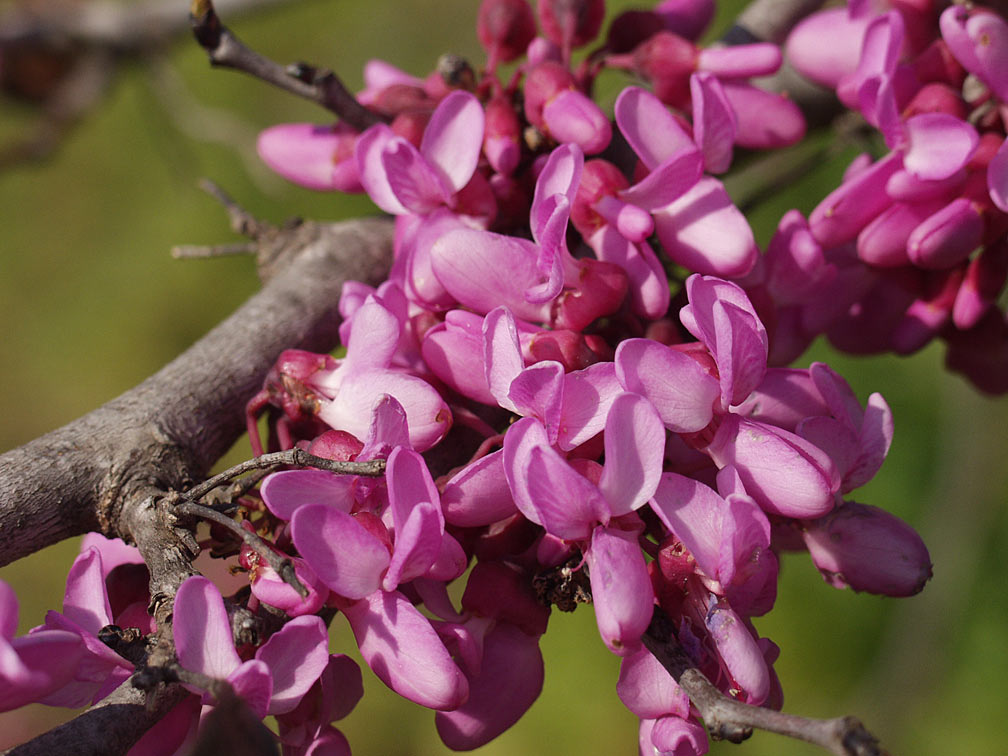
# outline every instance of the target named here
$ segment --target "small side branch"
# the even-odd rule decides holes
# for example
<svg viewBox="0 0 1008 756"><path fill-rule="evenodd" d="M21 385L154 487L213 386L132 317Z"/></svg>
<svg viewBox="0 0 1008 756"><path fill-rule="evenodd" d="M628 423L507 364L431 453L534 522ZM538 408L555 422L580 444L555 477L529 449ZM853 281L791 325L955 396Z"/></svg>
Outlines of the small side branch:
<svg viewBox="0 0 1008 756"><path fill-rule="evenodd" d="M265 454L238 464L231 468L210 478L186 492L188 498L198 500L217 487L244 474L252 471L276 468L282 466L311 467L340 474L357 475L372 477L378 477L384 474L386 464L384 459L360 462L336 461L311 454L301 449L296 448L290 450Z"/></svg>
<svg viewBox="0 0 1008 756"><path fill-rule="evenodd" d="M738 743L748 738L756 728L815 744L838 756L887 756L877 740L854 716L822 720L796 716L744 703L727 696L717 689L695 666L676 639L672 622L662 610L656 607L652 621L642 640L645 646L662 664L688 695L692 703L698 710L712 739Z"/></svg>
<svg viewBox="0 0 1008 756"><path fill-rule="evenodd" d="M191 19L193 32L197 41L206 51L213 65L241 71L271 84L283 90L313 102L337 115L345 122L360 131L383 121L380 116L361 105L333 72L302 65L289 68L275 62L246 46L221 22L210 0L191 0Z"/></svg>

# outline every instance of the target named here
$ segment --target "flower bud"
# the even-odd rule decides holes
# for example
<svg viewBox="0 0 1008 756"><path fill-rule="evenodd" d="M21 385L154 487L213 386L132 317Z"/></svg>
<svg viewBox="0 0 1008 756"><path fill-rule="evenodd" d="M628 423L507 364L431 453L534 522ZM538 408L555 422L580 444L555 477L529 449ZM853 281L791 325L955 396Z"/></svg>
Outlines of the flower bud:
<svg viewBox="0 0 1008 756"><path fill-rule="evenodd" d="M477 21L477 36L488 52L487 68L492 71L498 63L510 62L523 55L528 45L536 35L535 19L531 8L526 0L482 0Z"/></svg>
<svg viewBox="0 0 1008 756"><path fill-rule="evenodd" d="M596 38L605 16L605 0L538 0L538 16L545 36L563 49L566 57L572 48L581 46Z"/></svg>
<svg viewBox="0 0 1008 756"><path fill-rule="evenodd" d="M828 583L838 588L850 587L855 590L897 597L908 596L918 593L933 573L927 548L915 530L899 518L879 508L849 501L826 516L809 524L803 533L803 538L814 563Z"/></svg>

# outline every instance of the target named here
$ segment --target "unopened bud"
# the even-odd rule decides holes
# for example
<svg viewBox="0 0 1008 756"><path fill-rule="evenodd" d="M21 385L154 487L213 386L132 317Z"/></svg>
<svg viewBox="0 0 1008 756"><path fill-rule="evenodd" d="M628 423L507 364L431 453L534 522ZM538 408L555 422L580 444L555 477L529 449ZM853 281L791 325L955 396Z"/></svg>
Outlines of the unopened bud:
<svg viewBox="0 0 1008 756"><path fill-rule="evenodd" d="M879 508L848 501L826 516L813 522L802 534L813 561L827 582L838 588L849 587L855 590L897 597L914 595L920 591L933 573L928 550L915 530L896 516Z"/></svg>

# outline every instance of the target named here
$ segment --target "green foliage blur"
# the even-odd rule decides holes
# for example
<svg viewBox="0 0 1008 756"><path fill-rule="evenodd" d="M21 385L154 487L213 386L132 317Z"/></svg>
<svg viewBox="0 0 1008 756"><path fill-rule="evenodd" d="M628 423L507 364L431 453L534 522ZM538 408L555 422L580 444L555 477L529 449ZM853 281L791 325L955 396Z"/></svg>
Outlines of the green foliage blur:
<svg viewBox="0 0 1008 756"><path fill-rule="evenodd" d="M108 98L72 132L49 161L0 172L0 409L0 451L19 445L100 405L159 369L257 289L252 260L172 261L172 244L234 242L222 210L195 187L198 177L211 177L258 217L279 221L294 215L331 220L375 211L364 198L311 193L270 174L253 153L256 132L277 122L329 120L326 113L240 74L210 68L201 50L185 36L148 64L126 64ZM931 548L935 577L919 597L892 601L828 588L803 554L784 557L777 608L755 626L783 649L776 667L784 685L786 710L812 716L857 715L894 754L1003 754L1003 681L1008 678L1008 568L1008 476L1005 462L1008 404L980 396L960 379L943 374L941 348L933 346L909 359L841 357L819 343L799 364L825 359L848 379L861 399L879 390L894 409L897 431L892 451L878 478L859 492L857 498L889 509L916 525ZM424 76L443 52L461 53L478 66L483 59L473 31L477 0L299 0L271 10L225 20L250 46L280 61L303 60L333 68L356 90L364 61L377 56ZM480 754L634 754L637 722L614 695L619 662L600 643L589 608L570 615L555 613L542 645L548 669L544 694L524 719ZM431 755L448 753L434 734L432 713L398 699L365 668L365 700L341 725L357 754ZM41 622L46 609L60 607L66 571L77 550L76 542L66 542L1 570L21 598L21 632ZM763 204L753 215L759 241L766 242L783 210L811 210L853 155L847 153ZM0 749L21 741L68 716L66 711L35 706L0 717ZM758 732L746 745L714 744L711 753L753 756L818 755L813 747ZM25 106L0 101L0 142L31 128L33 112ZM352 637L338 617L332 631L340 649L352 654ZM243 439L227 458L233 462L251 455ZM730 12L722 9L718 29L725 29ZM609 2L610 12L631 4Z"/></svg>

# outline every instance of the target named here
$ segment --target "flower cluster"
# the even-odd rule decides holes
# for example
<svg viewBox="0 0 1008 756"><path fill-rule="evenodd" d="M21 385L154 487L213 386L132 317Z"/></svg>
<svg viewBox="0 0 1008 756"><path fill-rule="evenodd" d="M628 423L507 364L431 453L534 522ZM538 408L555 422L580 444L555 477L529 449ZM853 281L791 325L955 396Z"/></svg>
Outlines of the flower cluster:
<svg viewBox="0 0 1008 756"><path fill-rule="evenodd" d="M809 78L836 90L839 99L881 132L889 152L876 160L864 154L850 165L842 183L804 219L795 214L782 222L776 250L789 273L799 261L806 291L785 301L786 345L781 347L782 359L797 355L816 334L826 331L839 348L862 354L890 349L903 354L918 350L936 336L948 342L947 363L987 393L1008 392L1008 325L999 299L1008 276L1008 149L1005 145L1005 98L1008 94L1008 71L1002 63L1008 55L1008 23L993 11L977 6L953 5L940 12L941 4L926 2L913 6L851 2L848 6L814 14L795 28L787 43L788 58ZM825 35L832 41L828 47L820 44Z"/></svg>
<svg viewBox="0 0 1008 756"><path fill-rule="evenodd" d="M751 623L775 605L780 552L804 549L830 585L892 596L912 595L931 577L928 551L907 523L850 495L879 471L893 438L893 414L878 393L862 405L843 378L824 364L786 368L821 332L850 350L915 349L937 334L950 342L949 363L987 390L1008 391L1008 327L995 301L1005 281L1008 180L1001 100L1004 21L986 11L906 6L883 13L862 3L811 17L790 37L788 55L881 130L890 154L855 161L842 184L808 217L789 212L765 253L718 177L730 169L735 149L773 149L802 139L805 123L794 103L748 82L778 69L783 53L768 43L703 48L696 43L714 12L711 0L671 0L614 18L603 42L576 62L573 51L597 40L604 17L600 0L482 0L477 31L488 57L478 74L458 60L422 80L377 60L367 65L360 101L383 121L360 133L348 126L281 125L261 134L259 153L280 174L311 189L363 191L395 221L395 260L387 281L375 288L351 281L342 290L341 356L285 351L247 409L254 453L298 447L337 461L386 460L382 480L301 469L275 472L241 500L250 526L292 560L305 595L295 591L247 545L238 557L251 582L246 608L284 613L288 622L260 646L235 648L223 598L205 577L189 578L175 596L174 638L181 667L210 679L227 681L258 716L275 715L285 753L350 753L334 722L360 699L360 671L350 659L329 653L324 616L345 615L364 660L381 680L405 698L436 711L437 733L454 750L478 748L514 724L540 694L545 666L538 646L552 610L591 601L603 644L623 661L616 691L640 720L641 754L703 754L708 746L694 706L641 642L656 608L668 616L689 659L724 693L751 704L780 707L781 691L773 667L779 649ZM144 584L112 579L125 567L143 570L135 555L91 542L72 570L64 610L22 639L5 618L0 643L8 708L30 700L79 705L106 696L133 667L99 640L108 624L151 631ZM198 686L152 734L162 747L185 740L211 699ZM595 78L607 67L639 78L615 99L612 119L591 97ZM88 660L73 679L44 659L49 647ZM826 28L839 42L826 48L807 42ZM454 580L466 583L456 605L447 589ZM264 444L257 424L265 413L269 430Z"/></svg>

